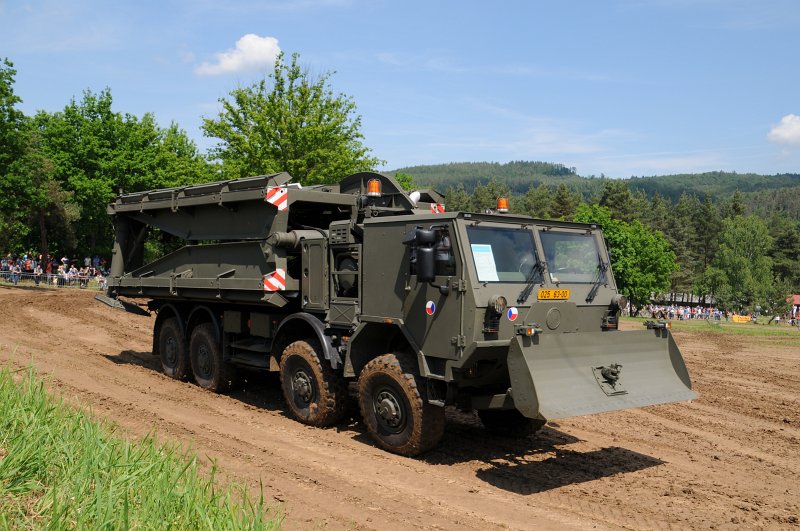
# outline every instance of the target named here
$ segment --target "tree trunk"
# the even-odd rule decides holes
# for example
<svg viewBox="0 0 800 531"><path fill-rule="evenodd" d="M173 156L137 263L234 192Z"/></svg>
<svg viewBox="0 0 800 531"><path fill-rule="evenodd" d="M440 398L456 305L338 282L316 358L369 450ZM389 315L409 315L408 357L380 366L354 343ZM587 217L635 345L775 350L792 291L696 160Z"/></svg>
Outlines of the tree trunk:
<svg viewBox="0 0 800 531"><path fill-rule="evenodd" d="M47 231L45 215L43 210L38 211L38 221L40 236L40 246L39 253L44 257L48 257L48 248Z"/></svg>

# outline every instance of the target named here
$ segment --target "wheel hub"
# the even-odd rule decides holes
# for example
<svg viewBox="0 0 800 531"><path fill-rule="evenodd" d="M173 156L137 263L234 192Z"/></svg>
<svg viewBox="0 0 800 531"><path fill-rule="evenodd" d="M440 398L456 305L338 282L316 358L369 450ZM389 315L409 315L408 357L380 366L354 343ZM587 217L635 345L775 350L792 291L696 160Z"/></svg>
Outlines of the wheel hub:
<svg viewBox="0 0 800 531"><path fill-rule="evenodd" d="M395 429L401 426L404 420L403 411L398 399L389 390L382 390L376 395L375 402L375 409L380 420L389 428Z"/></svg>
<svg viewBox="0 0 800 531"><path fill-rule="evenodd" d="M310 376L302 369L295 372L292 382L292 385L295 395L305 403L307 404L311 402L313 398L313 385Z"/></svg>
<svg viewBox="0 0 800 531"><path fill-rule="evenodd" d="M171 368L173 366L177 363L177 340L173 337L169 337L166 342L165 349L165 358Z"/></svg>
<svg viewBox="0 0 800 531"><path fill-rule="evenodd" d="M211 361L211 357L207 348L204 344L198 350L198 363L200 371L203 377L210 377L212 372Z"/></svg>

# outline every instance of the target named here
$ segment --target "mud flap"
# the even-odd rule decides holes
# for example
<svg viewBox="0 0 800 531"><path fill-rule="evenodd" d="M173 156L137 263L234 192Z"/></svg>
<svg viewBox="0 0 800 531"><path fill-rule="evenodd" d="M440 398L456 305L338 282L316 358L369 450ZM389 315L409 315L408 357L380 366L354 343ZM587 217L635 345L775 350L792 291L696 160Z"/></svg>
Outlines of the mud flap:
<svg viewBox="0 0 800 531"><path fill-rule="evenodd" d="M588 333L544 334L531 337L518 336L510 345L508 364L515 407L528 418L555 419L693 399L697 396L691 389L691 382L681 353L668 330L643 330Z"/></svg>

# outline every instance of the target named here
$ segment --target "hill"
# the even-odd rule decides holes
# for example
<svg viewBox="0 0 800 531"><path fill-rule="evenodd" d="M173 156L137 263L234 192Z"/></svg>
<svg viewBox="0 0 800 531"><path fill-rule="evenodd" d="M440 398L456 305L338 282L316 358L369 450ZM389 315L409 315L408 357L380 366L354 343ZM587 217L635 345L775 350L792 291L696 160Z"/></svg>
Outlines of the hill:
<svg viewBox="0 0 800 531"><path fill-rule="evenodd" d="M775 212L800 213L800 174L762 175L758 174L716 171L696 174L680 174L629 178L621 180L627 183L632 191L641 191L650 199L657 193L675 203L683 192L701 198L708 195L712 201L718 204L728 200L737 190L741 193L743 201L752 211L765 217ZM485 184L493 179L508 186L514 194L524 194L532 186L543 184L553 187L563 183L579 193L588 200L601 189L608 179L604 177L583 177L577 174L576 169L562 164L537 161L514 161L507 163L483 162L465 162L405 167L394 171L413 176L414 182L423 187L429 187L444 192L461 184L467 193L471 193L478 184Z"/></svg>
<svg viewBox="0 0 800 531"><path fill-rule="evenodd" d="M514 161L507 163L485 162L458 162L434 165L424 165L401 168L393 171L412 175L415 182L422 186L436 189L443 192L460 184L468 191L472 191L478 184L485 184L493 179L508 185L514 193L524 194L530 187L542 184L555 185L566 183L579 187L586 179L578 175L575 168L570 168L561 164L535 161Z"/></svg>

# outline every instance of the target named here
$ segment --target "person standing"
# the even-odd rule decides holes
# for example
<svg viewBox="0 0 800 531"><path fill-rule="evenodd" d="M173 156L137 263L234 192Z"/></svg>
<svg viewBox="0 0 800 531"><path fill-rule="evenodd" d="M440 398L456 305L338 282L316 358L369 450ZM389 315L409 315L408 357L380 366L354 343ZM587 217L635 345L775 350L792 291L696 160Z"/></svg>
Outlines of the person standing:
<svg viewBox="0 0 800 531"><path fill-rule="evenodd" d="M43 274L43 270L40 262L38 262L35 267L33 272L34 276L35 285L38 287L40 284L41 279Z"/></svg>
<svg viewBox="0 0 800 531"><path fill-rule="evenodd" d="M12 267L11 271L12 281L15 286L19 283L22 270L18 259Z"/></svg>

